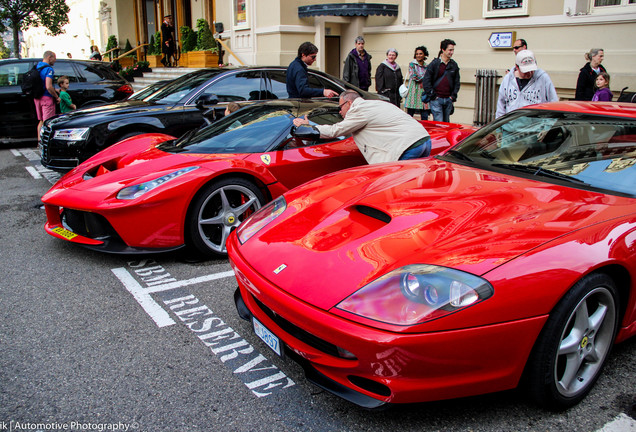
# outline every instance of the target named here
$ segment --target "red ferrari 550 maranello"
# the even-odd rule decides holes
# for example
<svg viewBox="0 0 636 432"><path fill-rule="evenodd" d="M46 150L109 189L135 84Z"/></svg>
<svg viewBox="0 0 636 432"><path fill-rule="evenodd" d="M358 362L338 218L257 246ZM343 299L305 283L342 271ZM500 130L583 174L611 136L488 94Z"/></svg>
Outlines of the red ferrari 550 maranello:
<svg viewBox="0 0 636 432"><path fill-rule="evenodd" d="M43 196L47 217L45 231L53 236L91 248L115 253L158 252L176 249L189 244L205 255L225 254L228 235L248 216L267 202L294 187L325 174L345 168L367 164L350 136L326 140L293 129L292 118L307 115L312 123L330 124L340 121L337 102L286 100L251 104L205 128L190 132L178 139L164 134L146 134L131 138L104 150L69 172ZM447 123L423 122L433 139L433 153L441 151L474 129Z"/></svg>
<svg viewBox="0 0 636 432"><path fill-rule="evenodd" d="M462 397L515 388L523 383L535 401L558 410L574 405L587 395L601 372L613 344L636 334L636 105L606 103L552 103L519 109L480 129L443 154L429 159L359 167L328 175L287 192L251 216L230 237L227 250L240 287L234 295L240 317L250 320L257 335L279 355L299 361L309 380L342 397L365 407Z"/></svg>

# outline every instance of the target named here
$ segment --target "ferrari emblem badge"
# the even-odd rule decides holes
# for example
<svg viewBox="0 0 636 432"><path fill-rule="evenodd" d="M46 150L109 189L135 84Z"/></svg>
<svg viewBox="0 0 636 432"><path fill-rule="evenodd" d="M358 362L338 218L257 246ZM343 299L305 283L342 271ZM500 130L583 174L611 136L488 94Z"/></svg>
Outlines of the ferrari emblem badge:
<svg viewBox="0 0 636 432"><path fill-rule="evenodd" d="M270 155L266 154L262 155L260 157L263 163L266 163L264 164L269 165L271 163L271 159Z"/></svg>
<svg viewBox="0 0 636 432"><path fill-rule="evenodd" d="M279 267L274 270L275 275L276 274L278 274L282 271L287 267L286 264L281 264Z"/></svg>

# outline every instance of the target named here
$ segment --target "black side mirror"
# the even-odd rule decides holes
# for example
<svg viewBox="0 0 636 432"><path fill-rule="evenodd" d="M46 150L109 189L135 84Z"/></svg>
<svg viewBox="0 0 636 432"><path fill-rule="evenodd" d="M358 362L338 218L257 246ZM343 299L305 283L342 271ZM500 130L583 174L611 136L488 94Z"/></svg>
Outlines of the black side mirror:
<svg viewBox="0 0 636 432"><path fill-rule="evenodd" d="M320 133L317 129L312 126L304 125L296 127L292 127L291 134L293 136L299 138L303 140L308 140L315 141L320 138Z"/></svg>
<svg viewBox="0 0 636 432"><path fill-rule="evenodd" d="M196 108L202 111L209 109L209 106L218 104L219 102L217 95L213 94L206 94L208 95L203 95L198 98L196 102Z"/></svg>

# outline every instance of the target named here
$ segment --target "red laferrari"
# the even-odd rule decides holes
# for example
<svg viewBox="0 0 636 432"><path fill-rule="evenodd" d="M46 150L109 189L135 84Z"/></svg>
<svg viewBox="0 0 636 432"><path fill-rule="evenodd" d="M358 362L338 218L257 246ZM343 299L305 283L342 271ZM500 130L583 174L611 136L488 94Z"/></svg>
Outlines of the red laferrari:
<svg viewBox="0 0 636 432"><path fill-rule="evenodd" d="M604 103L552 103L519 109L489 124L436 158L359 167L328 175L287 192L251 216L228 239L228 253L239 284L235 299L240 317L250 320L257 335L279 355L300 362L309 380L354 403L370 408L389 403L409 403L463 397L525 386L534 400L552 409L564 409L577 403L589 392L601 372L613 344L636 335L636 105Z"/></svg>
<svg viewBox="0 0 636 432"><path fill-rule="evenodd" d="M307 115L310 121L317 124L331 124L341 120L336 102L286 100L260 103L249 105L209 126L187 134L178 139L164 134L147 134L131 138L102 151L65 175L43 196L47 217L45 231L53 236L91 248L113 253L158 252L176 249L189 244L205 255L225 254L227 237L244 219L263 205L290 189L307 181L341 169L366 164L350 136L324 141L292 130L294 117ZM471 133L474 129L446 123L423 122L433 139L433 153L440 152L464 135Z"/></svg>

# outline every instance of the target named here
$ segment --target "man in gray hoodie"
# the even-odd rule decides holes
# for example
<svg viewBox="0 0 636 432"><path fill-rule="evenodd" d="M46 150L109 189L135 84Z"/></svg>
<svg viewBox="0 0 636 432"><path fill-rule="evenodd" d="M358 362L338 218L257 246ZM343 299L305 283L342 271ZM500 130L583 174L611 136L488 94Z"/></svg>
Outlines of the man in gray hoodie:
<svg viewBox="0 0 636 432"><path fill-rule="evenodd" d="M554 86L549 76L545 71L538 69L535 57L532 51L528 50L523 50L516 54L516 67L505 76L499 90L498 100L496 114L496 118L516 109L532 104L557 101L559 100Z"/></svg>

